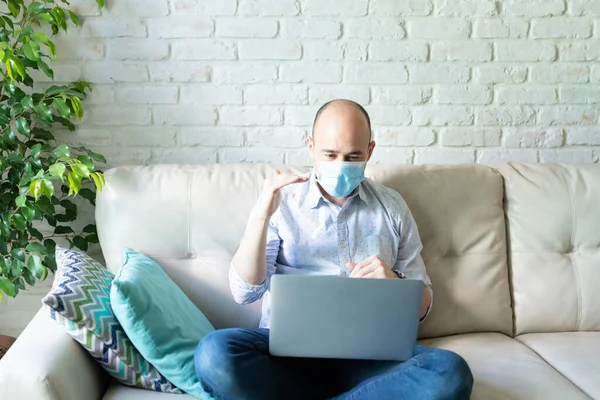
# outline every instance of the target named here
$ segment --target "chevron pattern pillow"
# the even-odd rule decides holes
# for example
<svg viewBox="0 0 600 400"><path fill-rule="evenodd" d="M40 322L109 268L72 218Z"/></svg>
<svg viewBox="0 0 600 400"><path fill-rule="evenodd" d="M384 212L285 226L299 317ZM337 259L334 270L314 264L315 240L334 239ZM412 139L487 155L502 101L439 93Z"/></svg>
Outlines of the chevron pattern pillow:
<svg viewBox="0 0 600 400"><path fill-rule="evenodd" d="M65 249L57 246L56 251L57 270L51 291L41 301L50 308L50 316L64 326L67 332L87 350L108 373L122 383L130 386L168 393L183 393L169 381L158 370L144 359L128 338L113 313L110 303L110 288L114 275L97 262L85 254L74 250Z"/></svg>

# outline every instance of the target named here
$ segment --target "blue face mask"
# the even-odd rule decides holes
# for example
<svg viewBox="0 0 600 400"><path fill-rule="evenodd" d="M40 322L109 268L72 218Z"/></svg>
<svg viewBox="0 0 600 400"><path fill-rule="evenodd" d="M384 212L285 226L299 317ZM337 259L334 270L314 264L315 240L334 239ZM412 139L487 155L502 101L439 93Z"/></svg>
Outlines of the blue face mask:
<svg viewBox="0 0 600 400"><path fill-rule="evenodd" d="M318 167L318 174L317 179L322 188L330 195L335 198L343 198L349 195L365 179L364 172L366 162L319 162Z"/></svg>

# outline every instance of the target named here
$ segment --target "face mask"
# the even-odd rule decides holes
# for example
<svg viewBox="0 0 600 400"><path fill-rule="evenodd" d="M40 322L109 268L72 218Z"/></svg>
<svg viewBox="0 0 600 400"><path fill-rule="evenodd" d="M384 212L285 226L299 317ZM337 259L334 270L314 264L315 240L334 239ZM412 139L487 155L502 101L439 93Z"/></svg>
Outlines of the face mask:
<svg viewBox="0 0 600 400"><path fill-rule="evenodd" d="M364 172L366 162L320 162L318 166L318 173L317 180L324 190L330 195L335 198L343 198L349 195L365 179Z"/></svg>

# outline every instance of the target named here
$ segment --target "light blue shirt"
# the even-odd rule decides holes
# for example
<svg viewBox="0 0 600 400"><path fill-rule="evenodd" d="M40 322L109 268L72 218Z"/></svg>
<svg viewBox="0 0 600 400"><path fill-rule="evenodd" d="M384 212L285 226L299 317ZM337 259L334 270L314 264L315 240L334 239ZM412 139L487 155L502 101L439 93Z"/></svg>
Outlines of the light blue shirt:
<svg viewBox="0 0 600 400"><path fill-rule="evenodd" d="M267 233L266 256L267 277L261 285L250 285L239 276L232 262L229 273L230 288L235 301L241 304L248 304L263 299L260 327L268 328L270 324L270 279L273 274L298 274L349 275L345 264L359 262L376 254L387 266L411 279L422 280L432 294L431 282L427 274L421 255L422 246L415 221L400 193L366 178L354 192L343 207L333 204L323 196L316 182L315 176L311 173L308 182L289 185L281 190L280 206L270 219Z"/></svg>

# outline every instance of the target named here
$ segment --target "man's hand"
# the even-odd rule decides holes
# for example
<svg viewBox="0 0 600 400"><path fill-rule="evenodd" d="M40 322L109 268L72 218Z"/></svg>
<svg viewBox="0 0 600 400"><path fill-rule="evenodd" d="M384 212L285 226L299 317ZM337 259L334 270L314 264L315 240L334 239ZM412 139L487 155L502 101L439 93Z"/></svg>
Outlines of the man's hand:
<svg viewBox="0 0 600 400"><path fill-rule="evenodd" d="M348 263L347 266L351 271L350 278L373 278L377 279L398 278L398 275L393 272L378 256L372 256L356 264Z"/></svg>
<svg viewBox="0 0 600 400"><path fill-rule="evenodd" d="M267 178L254 210L256 216L264 218L268 220L278 208L280 197L280 189L288 185L296 183L306 182L309 178L288 174L283 174L278 170L276 169L273 175Z"/></svg>

